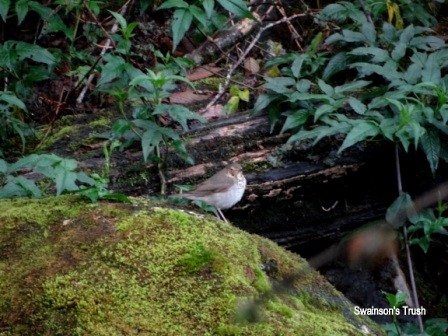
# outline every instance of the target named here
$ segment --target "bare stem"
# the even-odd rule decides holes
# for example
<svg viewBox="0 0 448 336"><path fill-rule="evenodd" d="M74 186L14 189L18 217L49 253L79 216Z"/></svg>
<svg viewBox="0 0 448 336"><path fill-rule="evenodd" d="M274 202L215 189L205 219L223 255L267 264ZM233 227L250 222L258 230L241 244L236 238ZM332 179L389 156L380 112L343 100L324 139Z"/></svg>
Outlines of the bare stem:
<svg viewBox="0 0 448 336"><path fill-rule="evenodd" d="M415 307L420 307L414 275L414 271L410 248L406 223L403 223L403 234L405 245L406 255L408 266L409 271L409 275L413 300ZM395 146L395 160L396 164L397 184L398 192L400 196L403 193L401 171L399 155L399 147L397 143ZM422 318L419 314L417 318L421 334L424 333L424 328Z"/></svg>

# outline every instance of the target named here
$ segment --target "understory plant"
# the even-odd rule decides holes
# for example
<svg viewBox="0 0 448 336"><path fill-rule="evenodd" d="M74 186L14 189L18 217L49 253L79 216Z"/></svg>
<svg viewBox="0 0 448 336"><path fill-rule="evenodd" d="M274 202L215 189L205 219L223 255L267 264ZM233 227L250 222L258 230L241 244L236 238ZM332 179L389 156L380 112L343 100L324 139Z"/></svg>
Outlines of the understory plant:
<svg viewBox="0 0 448 336"><path fill-rule="evenodd" d="M290 132L289 144L309 139L314 144L327 137L344 136L338 150L339 154L362 141L371 141L375 139L384 139L393 142L396 147L397 182L399 197L396 203L406 206L401 199L410 196L404 193L401 180L400 151L421 150L425 155L431 171L434 175L441 160L448 161L448 76L446 72L448 65L448 49L444 40L435 36L432 30L425 25L436 22L430 13L413 13L413 4L405 2L361 1L353 3L343 2L331 4L324 8L315 22L331 28L332 33L324 40L321 48L322 34L317 34L305 52L282 55L267 62L266 67L279 67L281 75L275 78L267 78L263 86L266 91L256 100L254 112L266 111L273 127L283 120L281 132ZM437 218L428 211L412 218L410 227L401 223L408 260L414 304L418 305L409 247L412 242L426 249L433 232L445 232L446 221L441 215ZM424 332L423 320L419 317L419 331ZM424 3L418 1L420 10ZM378 7L381 2L385 7Z"/></svg>

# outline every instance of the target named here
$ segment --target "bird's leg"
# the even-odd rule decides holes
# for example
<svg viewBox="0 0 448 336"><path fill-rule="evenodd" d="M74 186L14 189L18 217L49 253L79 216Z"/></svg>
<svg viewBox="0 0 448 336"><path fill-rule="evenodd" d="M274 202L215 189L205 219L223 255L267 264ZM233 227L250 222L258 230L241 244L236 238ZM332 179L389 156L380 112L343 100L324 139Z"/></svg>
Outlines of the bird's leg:
<svg viewBox="0 0 448 336"><path fill-rule="evenodd" d="M221 210L218 208L216 208L217 211L220 216L217 217L221 219L226 223L228 223L228 222L225 217Z"/></svg>

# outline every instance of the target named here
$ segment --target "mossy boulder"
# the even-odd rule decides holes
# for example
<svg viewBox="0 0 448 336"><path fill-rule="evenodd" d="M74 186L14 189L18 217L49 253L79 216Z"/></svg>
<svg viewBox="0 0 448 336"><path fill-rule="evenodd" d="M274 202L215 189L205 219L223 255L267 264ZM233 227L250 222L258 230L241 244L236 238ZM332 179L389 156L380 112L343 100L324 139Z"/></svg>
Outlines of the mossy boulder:
<svg viewBox="0 0 448 336"><path fill-rule="evenodd" d="M321 276L307 267L305 261L268 240L245 232L207 216L200 216L137 200L131 205L108 203L88 204L74 196L36 200L22 199L0 202L0 335L292 335L357 335L369 330L372 335L382 335L382 329L366 318L354 315L352 305Z"/></svg>

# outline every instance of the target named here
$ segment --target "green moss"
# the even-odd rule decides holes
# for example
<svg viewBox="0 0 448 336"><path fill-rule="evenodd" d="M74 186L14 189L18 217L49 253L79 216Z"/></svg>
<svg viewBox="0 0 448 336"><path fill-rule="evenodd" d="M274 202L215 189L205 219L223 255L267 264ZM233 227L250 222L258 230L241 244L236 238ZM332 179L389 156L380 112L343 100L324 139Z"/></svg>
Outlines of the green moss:
<svg viewBox="0 0 448 336"><path fill-rule="evenodd" d="M71 126L67 125L62 127L48 137L45 141L41 146L40 149L45 149L50 147L56 142L64 137L69 135L73 135L77 132L78 128L77 126Z"/></svg>
<svg viewBox="0 0 448 336"><path fill-rule="evenodd" d="M294 313L292 308L278 300L272 300L267 303L267 309L277 312L281 315L287 318L289 318L293 317Z"/></svg>
<svg viewBox="0 0 448 336"><path fill-rule="evenodd" d="M184 255L180 257L179 265L183 267L187 273L195 273L203 269L208 266L212 262L215 257L216 253L212 251L205 248L201 242L198 242Z"/></svg>
<svg viewBox="0 0 448 336"><path fill-rule="evenodd" d="M218 91L220 87L224 85L225 81L225 79L224 78L216 77L210 77L197 81L195 84L196 88L200 90L207 90Z"/></svg>
<svg viewBox="0 0 448 336"><path fill-rule="evenodd" d="M89 126L92 128L102 128L106 127L111 126L112 122L109 118L104 117L100 117L100 118L89 123Z"/></svg>
<svg viewBox="0 0 448 336"><path fill-rule="evenodd" d="M262 299L271 288L270 280L280 280L290 272L300 269L306 264L301 258L282 249L269 240L243 232L210 216L200 218L176 210L156 207L146 200L132 206L104 203L88 206L75 197L62 197L35 201L21 200L0 203L0 213L10 211L0 221L0 330L9 335L131 335L135 334L150 335L356 335L361 334L357 327L351 325L331 300L344 300L341 296L315 272L311 270L293 284L308 295L295 295L293 290L280 295L271 291L268 302ZM328 297L330 302L328 311L312 306L313 297ZM274 274L266 274L260 266L268 261L275 262L279 270ZM252 323L238 323L245 311L258 318ZM377 336L382 332L364 317L358 322L369 325ZM37 212L31 216L32 208ZM37 214L42 210L46 215Z"/></svg>

